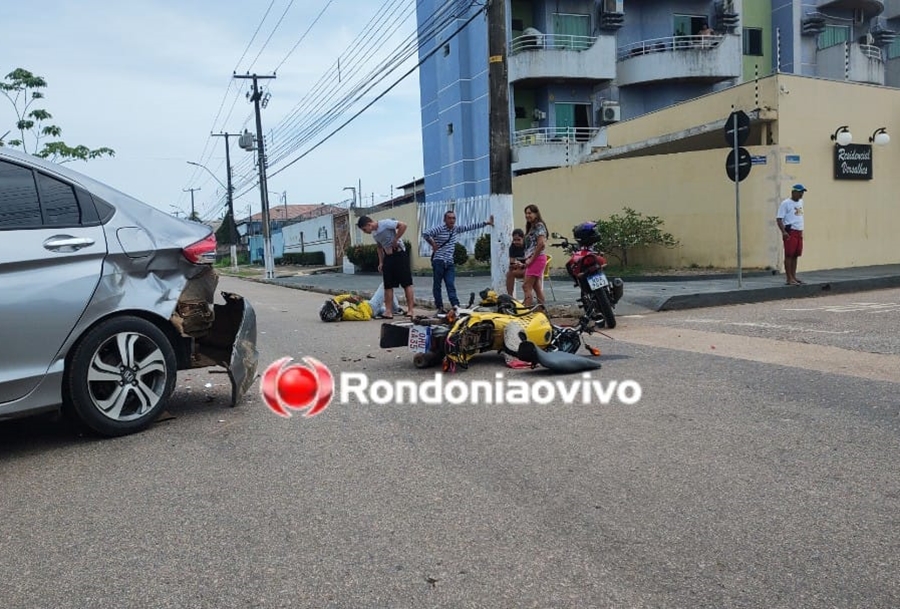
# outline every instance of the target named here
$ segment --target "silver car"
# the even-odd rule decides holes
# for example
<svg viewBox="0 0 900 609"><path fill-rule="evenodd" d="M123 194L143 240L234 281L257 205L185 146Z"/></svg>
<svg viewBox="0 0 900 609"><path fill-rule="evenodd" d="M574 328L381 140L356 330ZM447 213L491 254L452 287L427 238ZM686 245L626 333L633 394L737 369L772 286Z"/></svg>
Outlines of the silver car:
<svg viewBox="0 0 900 609"><path fill-rule="evenodd" d="M163 412L174 389L178 369L224 366L232 383L231 402L235 406L255 379L258 360L255 312L240 295L222 292L223 302L215 304L218 277L212 265L216 247L215 236L207 225L181 220L67 168L5 148L0 148L0 419L8 419L60 408L100 435L117 436L145 429Z"/></svg>

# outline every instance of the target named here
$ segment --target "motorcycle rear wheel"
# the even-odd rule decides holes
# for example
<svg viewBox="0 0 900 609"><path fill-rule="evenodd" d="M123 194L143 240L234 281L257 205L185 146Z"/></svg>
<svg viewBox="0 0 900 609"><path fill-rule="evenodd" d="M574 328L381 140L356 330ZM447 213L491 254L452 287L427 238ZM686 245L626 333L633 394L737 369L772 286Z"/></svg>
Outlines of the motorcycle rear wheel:
<svg viewBox="0 0 900 609"><path fill-rule="evenodd" d="M608 295L604 289L599 289L594 292L594 296L596 304L602 314L604 319L604 323L607 328L612 329L616 327L616 321L612 305L609 299Z"/></svg>

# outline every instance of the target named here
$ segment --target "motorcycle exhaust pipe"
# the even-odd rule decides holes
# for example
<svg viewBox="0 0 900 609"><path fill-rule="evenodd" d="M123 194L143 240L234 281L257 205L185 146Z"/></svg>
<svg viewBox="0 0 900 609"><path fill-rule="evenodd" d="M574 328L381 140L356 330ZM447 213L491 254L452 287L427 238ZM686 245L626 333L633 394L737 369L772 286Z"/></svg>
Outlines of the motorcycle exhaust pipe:
<svg viewBox="0 0 900 609"><path fill-rule="evenodd" d="M613 302L616 303L621 299L624 293L624 281L620 278L614 278L612 284L613 288L612 290L613 298Z"/></svg>

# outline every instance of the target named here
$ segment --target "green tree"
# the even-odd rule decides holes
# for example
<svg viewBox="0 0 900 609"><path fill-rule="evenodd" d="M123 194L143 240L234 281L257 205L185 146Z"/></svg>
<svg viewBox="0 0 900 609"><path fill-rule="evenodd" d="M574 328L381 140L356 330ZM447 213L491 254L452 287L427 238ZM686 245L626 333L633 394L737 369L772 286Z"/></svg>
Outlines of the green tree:
<svg viewBox="0 0 900 609"><path fill-rule="evenodd" d="M219 228L216 232L216 237L217 243L224 244L232 244L233 240L232 235L237 235L236 230L232 232L234 224L232 216L230 214L226 213Z"/></svg>
<svg viewBox="0 0 900 609"><path fill-rule="evenodd" d="M41 90L47 87L45 79L21 68L17 68L5 76L0 83L0 91L13 106L17 118L15 128L20 137L4 142L0 136L0 146L7 145L16 148L21 148L24 152L59 163L64 163L76 160L87 160L105 156L114 156L114 150L106 147L91 149L84 145L70 146L60 140L62 130L59 126L48 123L53 116L45 109L33 107L34 103L45 98ZM51 137L53 141L44 141Z"/></svg>
<svg viewBox="0 0 900 609"><path fill-rule="evenodd" d="M480 262L491 262L491 240L490 242L491 234L485 233L478 238L475 244L474 253L474 258Z"/></svg>
<svg viewBox="0 0 900 609"><path fill-rule="evenodd" d="M663 220L656 216L645 216L631 208L625 206L623 215L614 214L608 220L598 220L596 230L599 237L599 243L606 253L618 259L623 267L628 265L628 254L631 249L656 245L667 247L676 247L679 242L669 233L662 231Z"/></svg>

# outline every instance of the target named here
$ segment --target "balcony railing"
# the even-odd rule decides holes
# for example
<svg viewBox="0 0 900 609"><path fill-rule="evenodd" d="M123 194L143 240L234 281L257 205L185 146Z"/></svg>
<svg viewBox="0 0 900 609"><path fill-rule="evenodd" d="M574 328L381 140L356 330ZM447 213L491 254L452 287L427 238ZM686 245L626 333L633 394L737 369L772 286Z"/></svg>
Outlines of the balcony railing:
<svg viewBox="0 0 900 609"><path fill-rule="evenodd" d="M871 59L875 59L880 61L884 61L883 53L881 48L873 45L863 44L859 44L858 46L863 55Z"/></svg>
<svg viewBox="0 0 900 609"><path fill-rule="evenodd" d="M512 170L516 172L576 165L586 161L596 148L602 148L608 145L605 129L591 127L551 128L526 129L513 133L513 155Z"/></svg>
<svg viewBox="0 0 900 609"><path fill-rule="evenodd" d="M709 84L737 78L742 74L742 40L740 35L725 34L702 36L677 36L645 40L620 47L617 51L618 64L617 77L620 86L628 86L665 81L678 80Z"/></svg>
<svg viewBox="0 0 900 609"><path fill-rule="evenodd" d="M536 34L524 34L513 39L510 45L510 55L525 51L538 50L549 50L554 49L558 50L581 51L591 48L597 40L597 36L584 36L535 33Z"/></svg>
<svg viewBox="0 0 900 609"><path fill-rule="evenodd" d="M885 63L881 49L877 46L848 42L820 49L816 52L816 75L822 78L837 80L846 80L881 85L885 84Z"/></svg>
<svg viewBox="0 0 900 609"><path fill-rule="evenodd" d="M592 139L601 129L594 127L551 127L547 128L535 128L519 130L514 133L513 140L513 146L528 146L548 144L564 144L574 142L586 142Z"/></svg>
<svg viewBox="0 0 900 609"><path fill-rule="evenodd" d="M696 36L677 36L645 40L618 48L617 58L621 61L629 58L653 53L682 51L702 49L715 49L722 43L724 35L698 35Z"/></svg>
<svg viewBox="0 0 900 609"><path fill-rule="evenodd" d="M585 36L546 34L533 31L511 40L508 68L508 78L511 83L524 81L573 80L593 82L610 81L616 77L616 36L611 34L601 34L597 36Z"/></svg>

